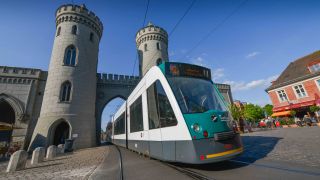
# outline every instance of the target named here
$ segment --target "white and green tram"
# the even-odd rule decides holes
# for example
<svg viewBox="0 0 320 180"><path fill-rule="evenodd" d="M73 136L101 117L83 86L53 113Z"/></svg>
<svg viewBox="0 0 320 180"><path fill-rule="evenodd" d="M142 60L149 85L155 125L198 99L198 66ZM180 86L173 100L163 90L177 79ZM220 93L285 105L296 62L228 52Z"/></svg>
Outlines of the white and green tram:
<svg viewBox="0 0 320 180"><path fill-rule="evenodd" d="M152 67L141 80L128 98L115 114L113 118L112 140L114 144L121 146L163 161L177 162L197 164L216 162L230 159L242 153L243 149L240 137L238 133L234 132L229 122L229 114L223 98L212 81L210 69L199 66L183 63L165 62L158 66Z"/></svg>

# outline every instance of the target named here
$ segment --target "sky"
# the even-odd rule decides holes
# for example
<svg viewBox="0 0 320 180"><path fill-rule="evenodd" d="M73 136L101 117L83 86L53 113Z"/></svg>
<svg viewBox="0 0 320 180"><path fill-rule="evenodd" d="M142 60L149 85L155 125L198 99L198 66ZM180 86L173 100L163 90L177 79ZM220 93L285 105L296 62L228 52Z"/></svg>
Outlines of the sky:
<svg viewBox="0 0 320 180"><path fill-rule="evenodd" d="M219 83L227 83L231 85L234 99L256 104L263 105L271 102L265 90L269 86L271 81L277 78L290 62L320 49L320 25L319 21L320 13L320 1L300 0L196 0L193 6L169 37L169 60L197 64L211 68L213 80ZM51 54L55 32L55 18L54 14L57 7L65 3L86 4L87 8L99 16L104 25L104 30L100 45L98 72L131 75L138 75L138 65L134 66L136 58L135 33L142 27L146 10L147 0L64 0L37 0L21 1L11 0L9 1L1 1L0 8L1 21L0 26L0 65L36 68L47 70ZM169 34L194 0L150 0L148 11L146 16L145 25L149 21L165 29ZM116 100L108 104L103 114L104 119L109 119L109 115L113 113L121 100Z"/></svg>

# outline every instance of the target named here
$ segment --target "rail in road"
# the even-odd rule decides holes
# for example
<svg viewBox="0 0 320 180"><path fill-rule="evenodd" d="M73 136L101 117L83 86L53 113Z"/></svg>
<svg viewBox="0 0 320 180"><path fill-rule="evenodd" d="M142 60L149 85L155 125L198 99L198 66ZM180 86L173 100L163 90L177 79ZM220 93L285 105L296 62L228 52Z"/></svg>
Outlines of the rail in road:
<svg viewBox="0 0 320 180"><path fill-rule="evenodd" d="M216 180L211 177L206 176L197 172L193 171L189 169L177 166L170 163L165 163L167 162L158 161L161 163L175 170L184 174L192 179L197 180ZM120 149L118 146L114 146L117 150L118 151L119 161L118 160L119 166L119 179L122 180L124 179L123 173L124 171L123 166L123 162L122 153ZM130 178L129 176L128 180Z"/></svg>
<svg viewBox="0 0 320 180"><path fill-rule="evenodd" d="M120 150L125 159L123 159L124 169L123 168L124 175L124 179L157 179L160 175L160 177L170 171L162 166L170 167L169 168L179 174L179 176L184 175L185 179L208 180L233 179L284 179L282 178L291 179L313 179L317 180L320 179L320 170L315 168L297 166L296 164L287 162L277 161L259 160L254 162L249 159L242 157L224 162L201 165L192 165L176 163L168 163L144 157L136 153L120 147ZM179 179L168 175L167 177L159 178L160 179ZM144 164L148 164L148 168L142 165ZM156 171L164 172L163 174ZM136 174L131 172L136 171Z"/></svg>

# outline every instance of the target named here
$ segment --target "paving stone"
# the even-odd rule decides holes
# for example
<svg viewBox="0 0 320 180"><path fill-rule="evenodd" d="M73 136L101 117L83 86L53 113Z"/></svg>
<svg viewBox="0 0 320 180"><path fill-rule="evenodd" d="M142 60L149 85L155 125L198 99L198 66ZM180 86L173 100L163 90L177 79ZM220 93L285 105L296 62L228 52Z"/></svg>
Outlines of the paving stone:
<svg viewBox="0 0 320 180"><path fill-rule="evenodd" d="M87 148L89 149L78 150L72 153L65 153L60 156L58 156L53 160L47 160L35 166L31 164L30 160L27 161L26 169L15 172L5 173L4 165L8 163L0 163L0 180L15 179L13 180L21 179L25 180L26 179L38 180L39 179L55 179L59 180L70 179L87 179L93 171L102 161L108 153L108 147L104 146L105 147Z"/></svg>

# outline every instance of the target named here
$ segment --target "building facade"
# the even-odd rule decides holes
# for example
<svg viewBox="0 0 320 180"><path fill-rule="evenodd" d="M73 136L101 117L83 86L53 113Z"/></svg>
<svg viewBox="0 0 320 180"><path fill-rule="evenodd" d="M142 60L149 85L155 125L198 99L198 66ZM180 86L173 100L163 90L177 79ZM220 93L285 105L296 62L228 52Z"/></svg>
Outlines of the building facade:
<svg viewBox="0 0 320 180"><path fill-rule="evenodd" d="M59 7L56 12L56 30L48 72L38 69L11 67L0 66L0 152L9 146L31 150L39 146L46 147L53 144L57 145L63 143L66 138L75 138L74 145L76 149L95 146L100 143L101 135L101 118L104 107L113 99L118 97L126 99L145 73L153 66L168 60L168 36L165 30L150 23L138 31L136 35L137 51L138 51L140 76L133 76L97 73L97 68L99 48L99 44L103 31L103 25L97 16L83 5L66 4ZM216 84L228 103L232 103L232 98L230 86L225 84Z"/></svg>
<svg viewBox="0 0 320 180"><path fill-rule="evenodd" d="M273 110L274 113L273 116L290 116L290 111L294 110L296 112L296 116L301 118L310 111L310 106L316 105L320 105L320 51L318 51L301 58L294 61L290 63L287 67L281 74L272 84L266 91L268 93L274 107Z"/></svg>

